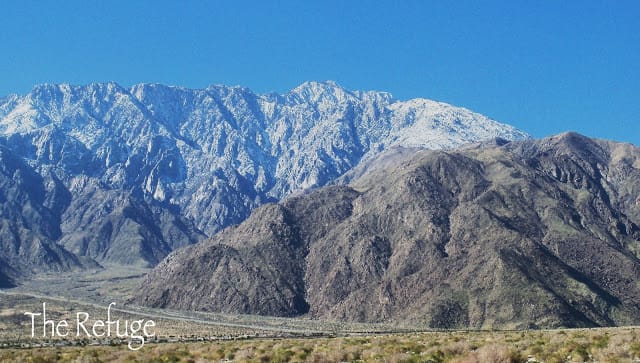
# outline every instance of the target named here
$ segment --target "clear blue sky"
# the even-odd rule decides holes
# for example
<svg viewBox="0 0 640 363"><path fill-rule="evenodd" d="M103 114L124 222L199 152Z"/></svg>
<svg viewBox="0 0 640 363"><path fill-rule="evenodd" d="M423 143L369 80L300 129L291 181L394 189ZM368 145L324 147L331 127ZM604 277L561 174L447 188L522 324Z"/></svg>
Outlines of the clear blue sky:
<svg viewBox="0 0 640 363"><path fill-rule="evenodd" d="M286 91L307 80L333 80L350 89L389 91L400 99L425 97L466 107L517 127L540 137L571 129L592 136L640 144L640 1L517 1L344 1L158 1L19 1L3 0L0 16L0 95L28 92L35 83L61 83L84 84L94 81L115 81L125 86L142 82L155 82L199 88L216 83L247 86L257 92Z"/></svg>

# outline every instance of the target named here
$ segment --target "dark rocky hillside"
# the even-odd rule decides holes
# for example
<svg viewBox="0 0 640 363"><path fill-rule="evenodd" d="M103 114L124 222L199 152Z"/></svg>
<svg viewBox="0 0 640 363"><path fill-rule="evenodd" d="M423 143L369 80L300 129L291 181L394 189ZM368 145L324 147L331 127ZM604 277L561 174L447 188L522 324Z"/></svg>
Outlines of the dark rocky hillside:
<svg viewBox="0 0 640 363"><path fill-rule="evenodd" d="M591 139L571 133L540 140L478 144L451 151L406 150L384 154L358 171L347 185L330 186L257 209L244 223L224 230L203 243L183 248L169 255L146 278L134 302L148 306L226 312L366 321L405 321L440 328L498 328L602 326L640 324L640 149L631 145Z"/></svg>
<svg viewBox="0 0 640 363"><path fill-rule="evenodd" d="M8 264L4 260L0 260L0 263L2 263L3 268L0 268L0 288L8 288L15 287L15 285L12 279L8 277L7 273L2 270L8 270Z"/></svg>
<svg viewBox="0 0 640 363"><path fill-rule="evenodd" d="M54 242L62 235L59 226L60 215L55 213L66 201L65 196L58 193L60 183L54 178L46 180L21 159L0 145L0 287L10 287L15 276L44 271L61 271L81 267L82 264L77 257Z"/></svg>

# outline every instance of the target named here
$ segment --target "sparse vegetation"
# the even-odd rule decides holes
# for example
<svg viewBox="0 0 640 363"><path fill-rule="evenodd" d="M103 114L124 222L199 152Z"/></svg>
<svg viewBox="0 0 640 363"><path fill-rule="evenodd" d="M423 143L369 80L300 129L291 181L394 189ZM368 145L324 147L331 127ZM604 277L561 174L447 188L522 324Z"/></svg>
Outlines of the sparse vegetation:
<svg viewBox="0 0 640 363"><path fill-rule="evenodd" d="M52 318L59 318L77 311L86 311L93 315L104 315L104 299L120 301L130 293L137 276L122 281L123 273L118 276L105 272L79 280L60 275L32 281L30 285L0 294L0 362L250 362L453 362L459 363L478 362L543 362L547 363L574 362L640 362L640 328L567 329L559 330L412 332L396 325L344 323L302 319L275 318L245 315L232 315L149 309L133 310L132 315L153 316L157 320L160 339L150 341L138 352L130 351L123 342L100 342L85 340L33 340L28 335L28 319L23 315L24 311L36 311L45 300ZM53 295L50 291L66 291L60 287L66 287L76 295L81 287L95 295L80 296L80 302L69 296ZM336 337L305 337L311 333L319 333ZM25 294L28 290L39 291L43 295L36 296ZM123 318L131 318L132 314L117 312Z"/></svg>
<svg viewBox="0 0 640 363"><path fill-rule="evenodd" d="M429 362L481 363L492 362L508 363L527 362L531 363L538 362L556 363L565 362L640 362L640 343L637 338L640 328L605 328L599 329L487 332L439 332L302 339L258 339L227 341L182 343L149 344L138 352L131 352L124 346L98 346L27 349L0 349L0 362L221 362L225 361L244 362Z"/></svg>

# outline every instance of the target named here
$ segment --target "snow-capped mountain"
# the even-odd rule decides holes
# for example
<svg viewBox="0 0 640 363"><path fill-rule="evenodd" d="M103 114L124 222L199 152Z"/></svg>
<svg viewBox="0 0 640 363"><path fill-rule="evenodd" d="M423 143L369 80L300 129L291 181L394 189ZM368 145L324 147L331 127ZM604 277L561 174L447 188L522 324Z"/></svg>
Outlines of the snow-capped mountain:
<svg viewBox="0 0 640 363"><path fill-rule="evenodd" d="M78 256L87 256L102 262L154 264L171 250L192 243L225 227L243 221L254 208L266 202L276 201L292 193L327 184L358 164L395 145L444 149L495 137L513 140L529 137L524 132L465 109L425 99L398 101L388 93L349 91L332 82L307 82L285 94L257 94L246 88L217 85L198 90L154 84L142 84L127 88L111 83L80 86L40 84L27 95L0 98L0 144L38 174L47 195L55 192L59 202L41 203L59 224L60 234L50 238Z"/></svg>

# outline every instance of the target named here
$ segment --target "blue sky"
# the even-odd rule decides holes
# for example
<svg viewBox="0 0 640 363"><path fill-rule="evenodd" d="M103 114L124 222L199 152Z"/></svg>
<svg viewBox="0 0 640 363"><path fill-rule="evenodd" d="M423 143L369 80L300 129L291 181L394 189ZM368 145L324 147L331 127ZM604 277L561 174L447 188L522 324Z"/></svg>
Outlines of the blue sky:
<svg viewBox="0 0 640 363"><path fill-rule="evenodd" d="M640 1L372 1L86 1L7 1L3 1L0 16L0 95L28 92L35 83L84 84L95 81L115 81L125 86L142 82L155 82L198 88L217 83L246 86L257 92L286 91L307 80L334 80L348 89L387 90L400 99L424 97L463 106L518 127L538 137L573 130L592 136L640 144Z"/></svg>

